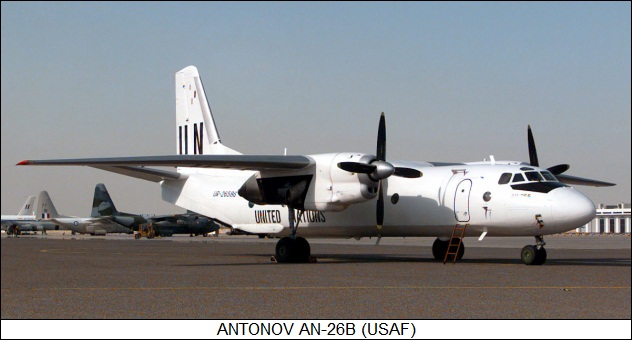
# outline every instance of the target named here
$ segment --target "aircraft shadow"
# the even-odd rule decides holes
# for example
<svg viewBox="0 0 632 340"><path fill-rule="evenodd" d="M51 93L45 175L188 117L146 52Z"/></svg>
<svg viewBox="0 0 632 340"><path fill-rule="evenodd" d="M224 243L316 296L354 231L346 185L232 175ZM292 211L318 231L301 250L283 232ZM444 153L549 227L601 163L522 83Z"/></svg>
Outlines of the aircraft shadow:
<svg viewBox="0 0 632 340"><path fill-rule="evenodd" d="M397 254L316 254L312 256L318 261L310 264L330 265L369 263L429 263L442 264L442 261L437 261L432 258L424 257L409 256ZM619 258L579 259L575 258L571 259L558 258L556 259L548 259L544 266L566 266L621 267L630 267L631 263L629 258ZM193 264L180 264L174 266L183 267L191 267L206 266L210 267L223 266L245 266L278 264L269 260L272 256L257 254L241 254L237 256L248 257L255 257L268 260L253 262ZM456 265L479 264L507 264L524 265L520 259L504 259L500 258L492 259L468 259L464 258L456 263ZM450 260L445 264L453 264Z"/></svg>

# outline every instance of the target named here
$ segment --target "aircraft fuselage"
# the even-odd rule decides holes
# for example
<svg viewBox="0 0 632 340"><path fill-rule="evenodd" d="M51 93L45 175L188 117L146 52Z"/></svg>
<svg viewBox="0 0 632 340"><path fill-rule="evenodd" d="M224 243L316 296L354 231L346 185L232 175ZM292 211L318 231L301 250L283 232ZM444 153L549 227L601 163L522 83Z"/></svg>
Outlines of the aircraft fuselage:
<svg viewBox="0 0 632 340"><path fill-rule="evenodd" d="M385 201L385 218L383 227L378 230L375 221L375 199L364 198L364 202L338 204L345 195L355 190L353 184L340 186L336 176L358 177L362 174L337 174L334 166L323 161L330 158L332 165L338 161L337 155L311 155L316 161L315 167L294 175L312 175L305 199L305 212L297 211L298 234L307 237L437 236L448 239L455 224L468 225L466 236L479 236L486 231L488 236L532 236L553 234L571 230L587 223L594 217L595 207L589 199L573 188L559 182L545 170L518 162L486 162L436 166L421 162L405 162L406 166L415 168L424 174L421 178L404 178L392 176L383 181ZM239 190L253 175L263 179L265 175L247 171L196 169L189 168L182 172L196 175L177 181L162 181L163 199L182 207L217 219L224 223L250 232L289 235L289 214L287 205L253 204L239 195ZM508 182L501 184L503 175ZM309 204L319 208L310 209Z"/></svg>

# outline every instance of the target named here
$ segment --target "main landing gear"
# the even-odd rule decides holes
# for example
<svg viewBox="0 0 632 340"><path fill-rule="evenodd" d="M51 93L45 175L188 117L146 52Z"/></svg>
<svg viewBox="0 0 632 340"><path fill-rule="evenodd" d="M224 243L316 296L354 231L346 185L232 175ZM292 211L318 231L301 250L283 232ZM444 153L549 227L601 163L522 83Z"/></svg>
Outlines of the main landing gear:
<svg viewBox="0 0 632 340"><path fill-rule="evenodd" d="M311 262L311 249L307 240L302 237L296 237L296 233L298 226L298 222L304 211L299 211L299 220L296 219L295 212L292 207L288 207L289 213L290 228L291 234L289 237L284 237L279 240L276 246L276 260L280 263L306 263Z"/></svg>
<svg viewBox="0 0 632 340"><path fill-rule="evenodd" d="M521 259L524 264L529 265L541 265L545 262L547 258L547 254L544 245L546 244L543 239L543 236L536 236L536 245L528 245L522 248L521 253Z"/></svg>
<svg viewBox="0 0 632 340"><path fill-rule="evenodd" d="M446 253L447 253L450 242L450 240L444 241L438 238L434 242L432 248L433 257L437 261L444 261ZM461 260L464 254L464 244L461 244L457 256L456 261ZM448 261L453 261L453 255L449 255ZM454 239L454 242L458 242L458 239ZM455 246L456 248L456 243Z"/></svg>

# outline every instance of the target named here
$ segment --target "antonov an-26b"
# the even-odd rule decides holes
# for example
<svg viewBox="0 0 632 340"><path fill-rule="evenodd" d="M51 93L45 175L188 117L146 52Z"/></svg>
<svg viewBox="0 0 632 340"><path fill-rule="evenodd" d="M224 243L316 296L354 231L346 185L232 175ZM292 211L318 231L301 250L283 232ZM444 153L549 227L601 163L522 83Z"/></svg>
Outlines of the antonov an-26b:
<svg viewBox="0 0 632 340"><path fill-rule="evenodd" d="M459 260L463 255L462 237L509 236L534 236L536 245L526 245L521 252L521 259L526 264L543 264L546 259L543 236L568 231L588 223L595 216L595 207L591 200L569 185L611 186L615 184L565 175L568 165L562 164L547 168L540 167L532 134L528 129L529 162L489 160L484 162L448 163L386 160L386 135L384 114L380 116L376 155L352 152L311 155L244 155L222 144L197 68L189 66L176 73L176 155L108 158L40 160L24 160L17 165L83 165L159 183L161 187L163 200L183 208L209 217L226 226L250 233L282 236L276 246L276 259L280 262L307 262L311 259L310 246L305 237L361 238L366 237L391 237L436 237L432 250L435 260ZM151 168L151 166L175 167L175 171Z"/></svg>

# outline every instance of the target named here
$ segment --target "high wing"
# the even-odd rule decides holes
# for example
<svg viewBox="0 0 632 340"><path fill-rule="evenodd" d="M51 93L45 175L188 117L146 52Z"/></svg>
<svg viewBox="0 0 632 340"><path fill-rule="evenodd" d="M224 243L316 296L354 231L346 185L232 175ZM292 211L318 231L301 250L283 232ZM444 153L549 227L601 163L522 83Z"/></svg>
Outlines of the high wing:
<svg viewBox="0 0 632 340"><path fill-rule="evenodd" d="M182 175L176 172L156 169L143 168L149 166L180 167L214 168L240 170L269 171L287 171L304 169L316 163L309 158L302 156L258 155L170 155L165 156L118 157L112 158L55 159L51 160L27 160L21 161L16 165L48 166L52 165L63 166L88 166L129 176L156 182L168 179L179 179Z"/></svg>

